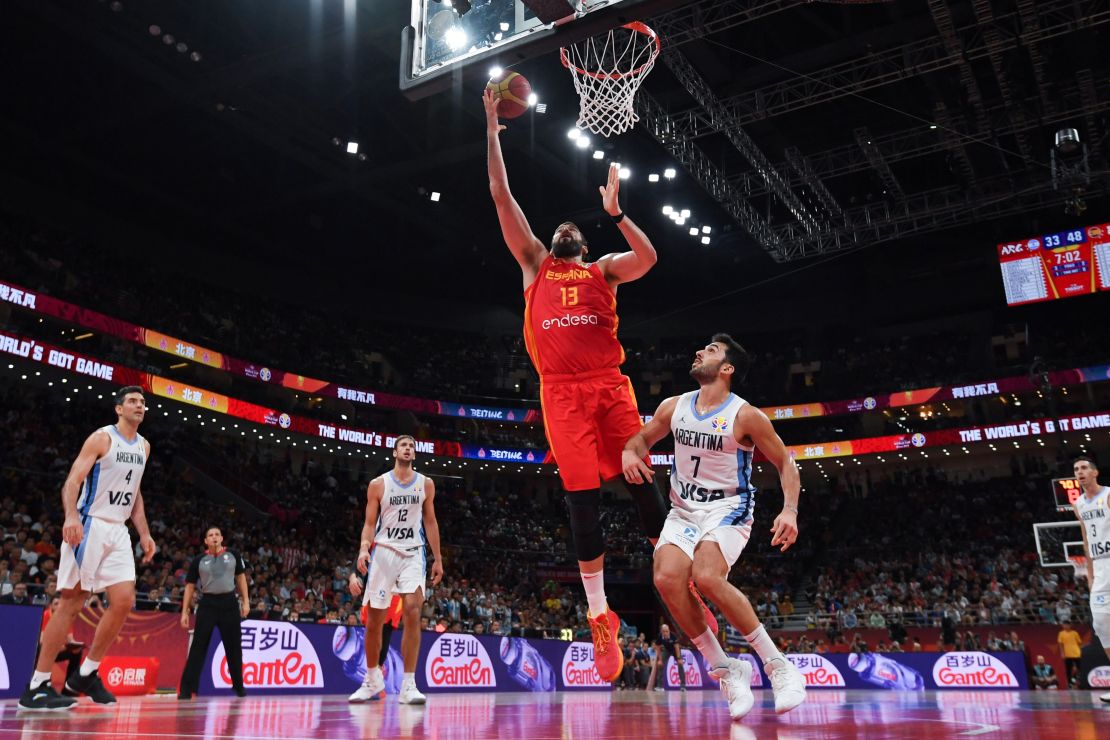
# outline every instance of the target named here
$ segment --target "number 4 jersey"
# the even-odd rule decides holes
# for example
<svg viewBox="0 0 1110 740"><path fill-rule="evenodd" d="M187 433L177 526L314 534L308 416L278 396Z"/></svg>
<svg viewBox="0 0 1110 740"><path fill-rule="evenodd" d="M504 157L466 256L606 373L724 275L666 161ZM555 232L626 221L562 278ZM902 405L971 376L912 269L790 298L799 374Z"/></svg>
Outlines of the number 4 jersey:
<svg viewBox="0 0 1110 740"><path fill-rule="evenodd" d="M107 522L122 523L130 518L139 489L146 462L146 450L142 436L136 433L133 440L126 440L113 424L97 430L108 434L111 442L108 453L96 461L82 485L77 504L78 511L83 521L91 516Z"/></svg>
<svg viewBox="0 0 1110 740"><path fill-rule="evenodd" d="M411 555L423 550L426 540L423 524L422 509L425 499L425 476L415 472L413 479L406 484L401 484L392 471L383 476L384 488L374 540L374 544L386 547L405 555Z"/></svg>
<svg viewBox="0 0 1110 740"><path fill-rule="evenodd" d="M744 513L735 524L750 516L750 502L756 488L750 483L754 448L740 445L736 439L734 427L738 412L747 402L732 393L719 407L702 414L697 413L696 404L700 391L691 391L679 397L671 419L671 430L675 443L674 463L670 475L671 499L674 507L690 511L704 511L720 508L737 508Z"/></svg>

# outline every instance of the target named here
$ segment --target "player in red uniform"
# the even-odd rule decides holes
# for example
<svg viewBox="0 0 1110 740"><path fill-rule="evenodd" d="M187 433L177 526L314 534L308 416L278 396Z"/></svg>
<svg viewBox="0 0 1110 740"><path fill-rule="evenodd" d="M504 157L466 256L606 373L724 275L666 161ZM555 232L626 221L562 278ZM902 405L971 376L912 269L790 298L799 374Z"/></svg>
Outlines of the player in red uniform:
<svg viewBox="0 0 1110 740"><path fill-rule="evenodd" d="M656 251L647 236L619 210L619 175L616 165L609 168L607 185L599 188L603 206L628 243L631 251L605 255L591 264L583 261L589 250L579 227L567 221L557 226L549 249L537 239L510 191L499 140L498 101L488 90L484 96L487 125L489 183L505 242L522 269L525 304L524 331L527 350L540 377L540 396L546 434L565 490L576 553L589 605L589 618L595 649L595 665L602 679L613 682L621 673L624 658L616 640L621 621L606 605L603 578L605 546L600 524L600 483L622 475L621 454L625 441L640 430L641 421L631 383L619 370L625 355L617 338L616 287L644 276L656 262ZM668 509L654 482L627 486L638 508L643 528L653 542L660 534Z"/></svg>

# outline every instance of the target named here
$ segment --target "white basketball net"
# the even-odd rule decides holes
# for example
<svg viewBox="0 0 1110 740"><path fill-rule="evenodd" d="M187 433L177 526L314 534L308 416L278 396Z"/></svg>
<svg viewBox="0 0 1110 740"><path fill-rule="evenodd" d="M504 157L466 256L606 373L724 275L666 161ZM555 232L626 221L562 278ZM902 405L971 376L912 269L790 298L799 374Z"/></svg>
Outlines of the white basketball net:
<svg viewBox="0 0 1110 740"><path fill-rule="evenodd" d="M655 32L642 23L634 22L561 49L561 62L572 72L575 88L580 97L580 110L577 126L606 137L623 133L632 127L638 119L634 109L634 97L644 79L651 70L660 51L660 42Z"/></svg>

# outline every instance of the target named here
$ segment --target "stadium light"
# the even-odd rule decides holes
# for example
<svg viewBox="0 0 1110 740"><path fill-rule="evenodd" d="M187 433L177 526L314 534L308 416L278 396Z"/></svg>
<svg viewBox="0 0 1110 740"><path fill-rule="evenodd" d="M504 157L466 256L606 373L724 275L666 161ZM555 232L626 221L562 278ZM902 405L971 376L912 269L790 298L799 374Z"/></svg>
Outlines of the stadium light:
<svg viewBox="0 0 1110 740"><path fill-rule="evenodd" d="M577 147L581 149L585 149L590 146L590 142L589 137L584 135L580 135L575 142Z"/></svg>
<svg viewBox="0 0 1110 740"><path fill-rule="evenodd" d="M712 230L710 226L703 226L702 229L702 233L705 234L710 234Z"/></svg>
<svg viewBox="0 0 1110 740"><path fill-rule="evenodd" d="M692 212L688 209L682 209L680 213L681 217L684 218L689 218Z"/></svg>
<svg viewBox="0 0 1110 740"><path fill-rule="evenodd" d="M697 236L699 232L699 230L695 227L691 227L689 230L689 234L692 236Z"/></svg>
<svg viewBox="0 0 1110 740"><path fill-rule="evenodd" d="M430 200L433 202L439 202L441 198L441 194L439 192L433 191L430 196Z"/></svg>
<svg viewBox="0 0 1110 740"><path fill-rule="evenodd" d="M492 81L496 81L500 79L503 73L502 67L495 65L489 69L489 79Z"/></svg>
<svg viewBox="0 0 1110 740"><path fill-rule="evenodd" d="M593 153L593 159L600 160L604 158L604 152L601 150L595 150Z"/></svg>
<svg viewBox="0 0 1110 740"><path fill-rule="evenodd" d="M706 245L710 244L711 240L712 239L708 236L703 236L701 239L701 244Z"/></svg>
<svg viewBox="0 0 1110 740"><path fill-rule="evenodd" d="M538 95L535 93L530 93L527 100L529 107L534 107L538 102Z"/></svg>
<svg viewBox="0 0 1110 740"><path fill-rule="evenodd" d="M620 167L619 170L618 175L620 179L627 179L631 177L631 170L627 167Z"/></svg>
<svg viewBox="0 0 1110 740"><path fill-rule="evenodd" d="M673 168L667 168L664 172L664 177L668 179L674 179L676 175L676 170Z"/></svg>
<svg viewBox="0 0 1110 740"><path fill-rule="evenodd" d="M668 205L664 205L662 208L662 213L665 215L670 215L673 211L673 210L672 206Z"/></svg>
<svg viewBox="0 0 1110 740"><path fill-rule="evenodd" d="M358 143L353 141L348 141L346 149L347 153L352 154L358 154Z"/></svg>
<svg viewBox="0 0 1110 740"><path fill-rule="evenodd" d="M660 178L659 174L655 173L651 173L648 177L649 182L655 183L659 182Z"/></svg>
<svg viewBox="0 0 1110 740"><path fill-rule="evenodd" d="M581 130L576 127L570 129L567 133L567 137L572 140L576 140L580 138L582 134Z"/></svg>

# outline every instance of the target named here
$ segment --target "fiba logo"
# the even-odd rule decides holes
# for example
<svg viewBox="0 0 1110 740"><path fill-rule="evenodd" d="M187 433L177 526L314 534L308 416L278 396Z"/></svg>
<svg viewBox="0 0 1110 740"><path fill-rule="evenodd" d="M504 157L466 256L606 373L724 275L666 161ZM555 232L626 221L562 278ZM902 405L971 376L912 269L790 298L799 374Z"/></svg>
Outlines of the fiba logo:
<svg viewBox="0 0 1110 740"><path fill-rule="evenodd" d="M282 413L278 418L278 423L281 428L286 429L290 428L291 422L291 417L286 413Z"/></svg>
<svg viewBox="0 0 1110 740"><path fill-rule="evenodd" d="M110 685L118 685L122 684L124 677L124 672L120 667L116 666L110 670L107 677Z"/></svg>
<svg viewBox="0 0 1110 740"><path fill-rule="evenodd" d="M723 432L727 430L728 426L728 419L723 416L716 416L711 423L711 428L717 432Z"/></svg>
<svg viewBox="0 0 1110 740"><path fill-rule="evenodd" d="M1030 251L1035 251L1039 249L1041 245L1040 240L1034 238L1029 240L1027 244L1027 249Z"/></svg>
<svg viewBox="0 0 1110 740"><path fill-rule="evenodd" d="M272 373L267 367L262 367L259 372L259 377L262 381L269 382L272 377Z"/></svg>
<svg viewBox="0 0 1110 740"><path fill-rule="evenodd" d="M1088 683L1091 688L1106 688L1110 687L1110 666L1099 666L1090 671L1088 675Z"/></svg>
<svg viewBox="0 0 1110 740"><path fill-rule="evenodd" d="M915 433L911 438L911 444L916 447L923 447L926 442L926 438L924 434L920 433Z"/></svg>
<svg viewBox="0 0 1110 740"><path fill-rule="evenodd" d="M875 397L866 397L863 402L864 408L868 410L873 410L877 407L877 403Z"/></svg>
<svg viewBox="0 0 1110 740"><path fill-rule="evenodd" d="M1088 236L1093 239L1101 239L1104 235L1104 231L1102 227L1098 226L1093 226L1088 229Z"/></svg>

